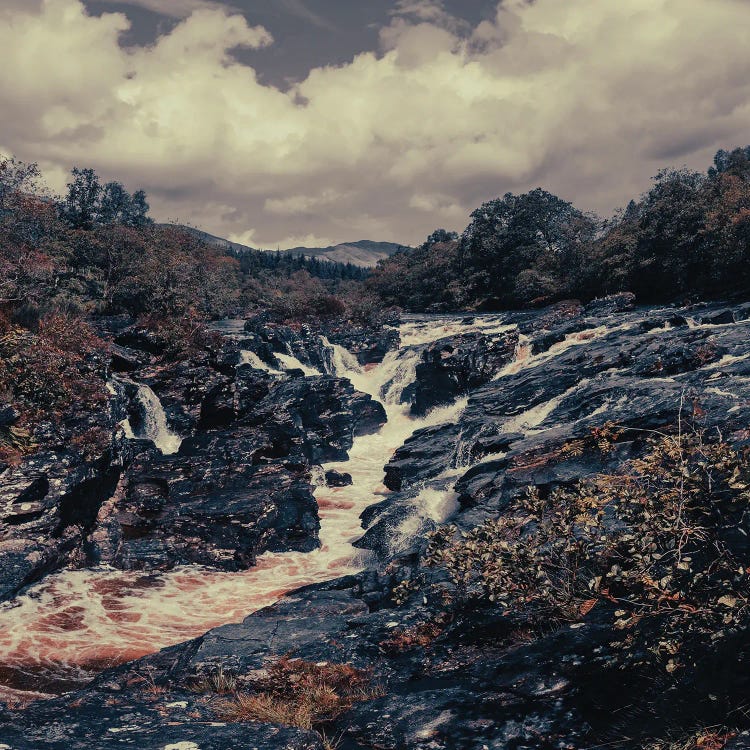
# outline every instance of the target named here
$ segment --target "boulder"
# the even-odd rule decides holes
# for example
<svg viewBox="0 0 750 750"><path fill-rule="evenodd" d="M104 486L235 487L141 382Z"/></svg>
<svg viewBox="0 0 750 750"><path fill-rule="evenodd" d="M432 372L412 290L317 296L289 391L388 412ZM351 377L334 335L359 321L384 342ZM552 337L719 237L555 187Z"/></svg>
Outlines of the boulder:
<svg viewBox="0 0 750 750"><path fill-rule="evenodd" d="M353 480L351 474L334 470L325 471L325 479L327 487L341 487L353 485Z"/></svg>
<svg viewBox="0 0 750 750"><path fill-rule="evenodd" d="M506 365L513 359L518 341L518 333L511 332L499 338L493 338L479 334L468 334L442 339L426 348L422 354L422 361L416 366L416 382L411 410L413 415L422 415L437 405L448 403L489 381Z"/></svg>

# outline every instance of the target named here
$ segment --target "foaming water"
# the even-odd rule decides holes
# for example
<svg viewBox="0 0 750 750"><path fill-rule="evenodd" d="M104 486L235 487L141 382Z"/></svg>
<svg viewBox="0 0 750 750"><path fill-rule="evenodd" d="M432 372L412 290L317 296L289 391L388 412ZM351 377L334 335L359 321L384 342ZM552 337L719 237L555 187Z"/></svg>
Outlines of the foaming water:
<svg viewBox="0 0 750 750"><path fill-rule="evenodd" d="M140 383L138 387L137 398L143 407L144 415L143 425L137 436L151 439L159 450L165 455L173 454L178 452L182 442L182 438L170 429L168 425L166 414L158 397L150 387ZM126 435L132 435L133 431L128 421L123 425Z"/></svg>
<svg viewBox="0 0 750 750"><path fill-rule="evenodd" d="M402 346L407 347L422 344L431 343L445 337L471 333L480 333L486 335L497 335L515 328L515 325L505 323L503 315L485 315L477 317L470 316L459 317L453 316L442 320L437 324L433 321L415 316L414 319L409 319L399 328Z"/></svg>
<svg viewBox="0 0 750 750"><path fill-rule="evenodd" d="M274 375L280 375L282 372L272 367L262 360L260 358L256 353L248 350L240 350L240 365L249 365L255 369L261 370Z"/></svg>
<svg viewBox="0 0 750 750"><path fill-rule="evenodd" d="M321 372L312 366L302 363L297 357L292 354L275 353L276 358L285 370L299 369L303 372L305 376L316 376L321 374Z"/></svg>
<svg viewBox="0 0 750 750"><path fill-rule="evenodd" d="M192 565L156 575L107 569L66 571L50 576L14 600L0 605L0 699L28 700L77 688L103 669L139 657L199 635L213 627L238 620L274 602L291 589L362 570L366 555L350 545L363 533L359 517L363 510L389 493L383 484L383 468L395 450L418 428L457 421L467 399L433 410L421 419L412 419L400 397L411 381L422 349L413 345L388 354L380 365L362 368L348 351L333 346L332 367L337 375L350 378L356 388L383 402L389 420L377 433L356 438L347 461L324 465L323 470L335 469L352 474L353 486L330 489L318 480L314 492L321 512L320 549L310 553L264 554L253 569L236 573L219 572ZM449 492L425 493L422 504L427 515L436 518L445 514L453 499ZM163 436L167 421L155 395L150 405L159 412L149 423L149 432ZM416 345L442 337L425 326L421 336L410 334ZM292 355L277 355L283 366L302 366ZM180 448L160 438L162 451Z"/></svg>

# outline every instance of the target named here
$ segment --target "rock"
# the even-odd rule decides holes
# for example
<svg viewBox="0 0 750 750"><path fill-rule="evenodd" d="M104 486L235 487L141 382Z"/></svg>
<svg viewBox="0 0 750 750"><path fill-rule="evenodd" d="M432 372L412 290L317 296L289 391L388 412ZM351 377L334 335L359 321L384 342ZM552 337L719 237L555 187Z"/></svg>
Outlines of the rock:
<svg viewBox="0 0 750 750"><path fill-rule="evenodd" d="M274 356L274 351L271 345L265 341L258 334L250 333L244 338L238 340L237 344L240 350L250 351L254 353L264 362L275 369L279 367L278 362Z"/></svg>
<svg viewBox="0 0 750 750"><path fill-rule="evenodd" d="M219 721L216 713L206 708L204 697L189 691L169 694L149 693L144 684L138 697L133 696L125 703L113 693L84 694L80 696L67 696L57 700L34 705L25 712L0 712L0 722L3 726L0 745L19 750L119 750L124 747L136 747L140 750L227 750L249 747L248 737L256 750L277 750L282 747L297 750L324 750L321 736L316 732L266 724L228 723Z"/></svg>
<svg viewBox="0 0 750 750"><path fill-rule="evenodd" d="M326 328L326 336L331 343L340 345L356 356L360 365L376 364L382 361L388 352L398 347L400 338L398 330L394 328L379 327L367 328L349 325Z"/></svg>
<svg viewBox="0 0 750 750"><path fill-rule="evenodd" d="M14 425L20 417L20 413L16 408L11 405L4 404L0 404L0 427L9 427Z"/></svg>
<svg viewBox="0 0 750 750"><path fill-rule="evenodd" d="M733 310L729 309L724 309L726 310L714 311L701 317L700 319L702 324L715 325L727 325L735 322L735 315Z"/></svg>
<svg viewBox="0 0 750 750"><path fill-rule="evenodd" d="M385 468L384 484L389 490L398 491L408 488L438 475L453 463L460 427L456 424L443 424L421 429L413 433L395 453Z"/></svg>
<svg viewBox="0 0 750 750"><path fill-rule="evenodd" d="M0 602L13 596L25 586L62 567L81 554L88 534L94 526L99 507L113 494L123 467L130 454L130 449L123 439L118 423L122 416L114 397L89 412L65 413L59 423L36 423L33 434L37 451L22 457L18 463L0 468ZM8 416L15 411L11 406Z"/></svg>
<svg viewBox="0 0 750 750"><path fill-rule="evenodd" d="M411 411L413 415L422 415L437 405L447 403L489 381L507 364L512 360L518 341L518 334L514 332L497 339L477 334L470 334L442 339L424 350L421 361L416 368L416 384Z"/></svg>
<svg viewBox="0 0 750 750"><path fill-rule="evenodd" d="M361 366L381 362L387 352L397 347L399 342L398 330L389 326L397 324L397 318L392 317L387 320L387 324L375 324L369 327L356 325L346 320L334 319L317 324L314 328L306 324L294 328L269 322L263 315L245 322L245 330L275 352L292 354L305 364L313 366L323 372L330 371L330 354L322 340L324 336L330 343L342 346L356 357ZM252 350L270 364L269 360L263 356L260 346L254 341Z"/></svg>
<svg viewBox="0 0 750 750"><path fill-rule="evenodd" d="M602 298L596 299L584 306L586 315L602 316L634 310L636 297L632 292L622 292Z"/></svg>
<svg viewBox="0 0 750 750"><path fill-rule="evenodd" d="M122 373L125 372L132 372L148 365L151 360L151 356L146 353L115 344L111 344L110 348L111 358L111 367L114 372Z"/></svg>
<svg viewBox="0 0 750 750"><path fill-rule="evenodd" d="M107 511L107 518L99 517L99 525L108 531L97 543L99 561L125 569L152 570L170 568L179 564L199 564L226 570L240 570L254 565L258 555L266 551L309 551L318 546L317 533L319 526L316 503L312 494L309 475L304 464L294 466L283 461L267 461L262 457L276 452L266 433L250 429L229 434L219 432L187 438L179 456L142 456L128 468L122 495Z"/></svg>
<svg viewBox="0 0 750 750"><path fill-rule="evenodd" d="M64 566L84 544L88 533L93 528L100 507L114 491L121 472L124 453L123 447L116 438L95 460L83 460L73 453L61 454L42 452L26 459L18 466L6 469L0 476L0 602L17 594L23 587Z"/></svg>
<svg viewBox="0 0 750 750"><path fill-rule="evenodd" d="M368 395L356 392L349 381L331 376L323 376L279 382L246 419L257 425L275 425L288 432L301 431L300 440L306 459L313 464L346 459L354 437L377 431L387 418L383 406Z"/></svg>
<svg viewBox="0 0 750 750"><path fill-rule="evenodd" d="M325 473L325 480L328 487L343 487L352 485L353 481L351 474L339 472L335 470L330 470Z"/></svg>
<svg viewBox="0 0 750 750"><path fill-rule="evenodd" d="M131 349L139 350L151 355L158 356L164 354L166 347L165 343L161 337L153 331L143 326L130 326L130 327L120 330L114 338L114 343L119 346Z"/></svg>

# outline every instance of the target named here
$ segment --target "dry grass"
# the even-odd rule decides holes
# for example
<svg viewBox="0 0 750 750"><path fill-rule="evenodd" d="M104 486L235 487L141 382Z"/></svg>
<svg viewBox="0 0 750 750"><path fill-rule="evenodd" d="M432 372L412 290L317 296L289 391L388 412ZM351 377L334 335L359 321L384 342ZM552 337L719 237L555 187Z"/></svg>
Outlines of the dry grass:
<svg viewBox="0 0 750 750"><path fill-rule="evenodd" d="M221 718L227 721L251 721L276 724L310 730L334 720L358 702L370 700L382 695L382 690L372 686L370 673L347 664L315 663L285 657L267 666L267 676L255 682L251 691L237 693L231 701L224 702L220 707ZM327 739L329 746L333 748L337 744Z"/></svg>
<svg viewBox="0 0 750 750"><path fill-rule="evenodd" d="M194 692L224 695L235 693L239 685L237 677L232 672L224 670L223 666L219 666L215 670L197 677L190 687Z"/></svg>
<svg viewBox="0 0 750 750"><path fill-rule="evenodd" d="M656 741L645 746L644 750L723 750L727 743L736 736L736 732L730 732L723 728L708 728L687 736L676 739Z"/></svg>
<svg viewBox="0 0 750 750"><path fill-rule="evenodd" d="M380 643L385 652L404 652L419 647L425 648L430 646L445 630L448 619L447 615L406 628L395 629L389 637Z"/></svg>

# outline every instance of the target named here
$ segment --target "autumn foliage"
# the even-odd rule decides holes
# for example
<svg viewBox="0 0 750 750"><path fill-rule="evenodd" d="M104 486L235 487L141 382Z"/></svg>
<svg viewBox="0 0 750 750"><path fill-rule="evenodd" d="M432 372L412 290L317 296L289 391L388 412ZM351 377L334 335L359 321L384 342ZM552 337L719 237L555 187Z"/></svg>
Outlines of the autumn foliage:
<svg viewBox="0 0 750 750"><path fill-rule="evenodd" d="M461 607L470 601L481 601L509 614L540 620L582 621L598 606L610 612L624 659L653 661L669 674L690 666L694 649L720 649L722 641L750 626L750 585L745 567L748 547L742 528L750 499L750 456L745 448L738 451L715 435L682 429L646 437L643 455L626 462L617 473L595 476L572 486L548 490L531 486L516 507L461 534L451 525L434 532L424 558L425 565L444 571L452 585L451 607ZM614 427L591 437L601 450L620 437ZM395 596L402 600L409 596L410 583L404 581ZM444 602L446 589L439 588L439 596Z"/></svg>

